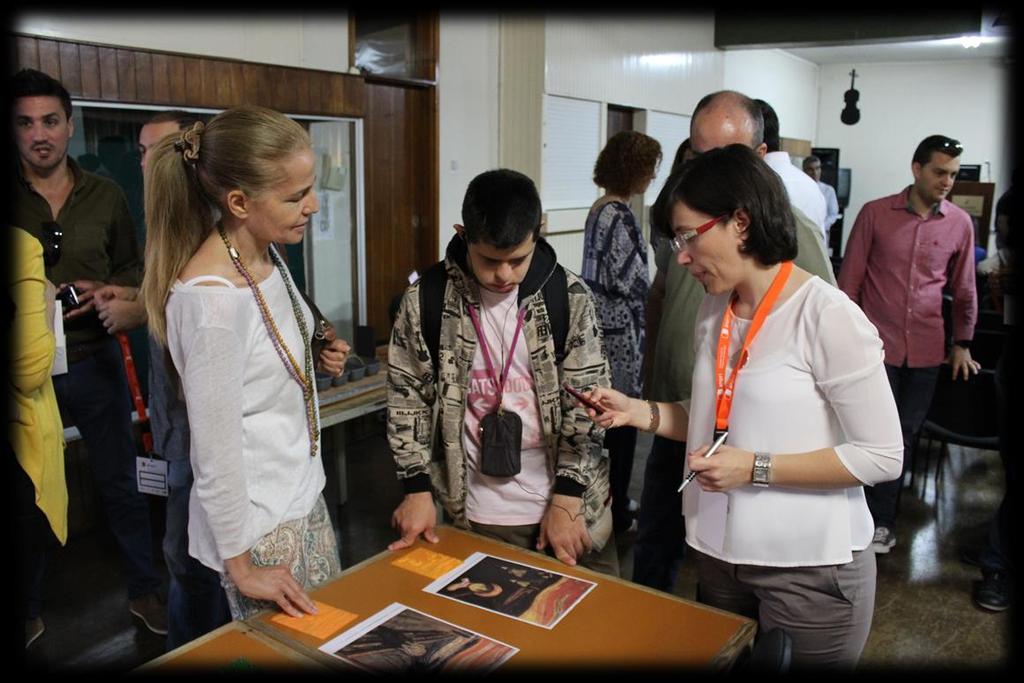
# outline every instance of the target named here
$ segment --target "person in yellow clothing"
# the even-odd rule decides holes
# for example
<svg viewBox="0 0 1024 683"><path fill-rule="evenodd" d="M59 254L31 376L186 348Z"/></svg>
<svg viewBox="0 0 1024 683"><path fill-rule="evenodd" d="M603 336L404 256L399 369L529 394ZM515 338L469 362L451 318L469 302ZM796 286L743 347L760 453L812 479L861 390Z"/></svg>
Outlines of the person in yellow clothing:
<svg viewBox="0 0 1024 683"><path fill-rule="evenodd" d="M25 638L26 648L43 633L44 627L40 614L42 582L46 550L55 538L62 544L66 543L68 498L65 476L63 428L51 377L55 351L54 321L55 289L44 277L43 248L38 240L20 228L12 228L13 255L9 283L9 295L14 315L9 319L11 334L10 410L8 436L15 458L9 458L9 476L14 485L17 510L19 601L18 607L25 622Z"/></svg>

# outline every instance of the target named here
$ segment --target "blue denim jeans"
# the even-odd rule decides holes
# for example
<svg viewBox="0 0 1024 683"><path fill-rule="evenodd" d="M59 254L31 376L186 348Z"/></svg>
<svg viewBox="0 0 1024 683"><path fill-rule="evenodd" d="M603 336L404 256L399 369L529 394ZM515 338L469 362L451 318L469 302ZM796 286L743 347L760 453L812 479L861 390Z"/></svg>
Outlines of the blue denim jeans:
<svg viewBox="0 0 1024 683"><path fill-rule="evenodd" d="M914 440L926 417L934 395L940 366L920 368L898 367L886 364L885 368L898 410L904 446L903 469L900 477L895 480L864 487L865 497L876 527L883 526L892 529L895 522L897 502L903 479L909 467Z"/></svg>
<svg viewBox="0 0 1024 683"><path fill-rule="evenodd" d="M40 616L41 610L46 557L50 548L60 545L51 528L48 519L35 503L35 486L19 464L13 451L5 447L8 477L11 482L15 501L15 522L17 549L14 559L18 577L14 592L17 596L18 619L29 620Z"/></svg>
<svg viewBox="0 0 1024 683"><path fill-rule="evenodd" d="M631 477L637 439L637 428L624 426L608 429L605 434L604 445L608 452L610 464L609 473L612 502L611 506L613 518L613 526L616 532L627 530L630 525L631 519L628 510L628 489Z"/></svg>
<svg viewBox="0 0 1024 683"><path fill-rule="evenodd" d="M1010 367L1011 362L1010 335L1007 335L1002 353L996 367L995 380L998 406L999 452L1004 470L1005 479L1004 496L994 518L991 522L986 546L982 550L979 559L983 572L1005 572L1014 573L1015 569L1010 550L1011 541L1010 520L1013 514L1011 509L1010 491L1018 488L1019 470L1019 454L1012 452L1011 441L1014 437L1012 419L1010 415L1008 394L1011 382Z"/></svg>
<svg viewBox="0 0 1024 683"><path fill-rule="evenodd" d="M682 495L677 490L682 481L686 443L655 436L645 469L638 521L638 534L634 544L633 582L667 592L672 592L685 552L685 531L681 500Z"/></svg>
<svg viewBox="0 0 1024 683"><path fill-rule="evenodd" d="M167 605L168 621L167 650L172 650L213 630L231 620L227 598L221 585L219 573L207 567L189 555L187 530L188 524L190 491L193 480L189 459L169 461L168 492L166 515L166 528L163 544L163 552L170 576Z"/></svg>
<svg viewBox="0 0 1024 683"><path fill-rule="evenodd" d="M136 447L131 424L131 401L121 351L116 340L110 336L101 347L91 355L69 365L69 372L52 378L61 412L78 428L88 454L90 468L111 529L119 547L123 567L127 575L129 600L159 591L161 581L153 563L153 547L148 502L144 495L138 491L136 481Z"/></svg>

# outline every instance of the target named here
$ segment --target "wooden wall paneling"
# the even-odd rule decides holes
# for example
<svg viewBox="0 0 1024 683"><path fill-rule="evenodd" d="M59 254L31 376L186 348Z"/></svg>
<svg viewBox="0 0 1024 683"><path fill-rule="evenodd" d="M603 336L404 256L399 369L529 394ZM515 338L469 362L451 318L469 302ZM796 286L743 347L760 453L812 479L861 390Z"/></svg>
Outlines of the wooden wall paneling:
<svg viewBox="0 0 1024 683"><path fill-rule="evenodd" d="M172 102L170 94L171 90L170 85L169 62L168 56L163 54L153 53L152 58L152 99L156 102L165 104Z"/></svg>
<svg viewBox="0 0 1024 683"><path fill-rule="evenodd" d="M134 53L135 73L136 100L144 102L152 102L154 99L153 91L154 85L154 68L152 54L142 51Z"/></svg>
<svg viewBox="0 0 1024 683"><path fill-rule="evenodd" d="M261 92L263 88L263 82L261 75L262 71L253 65L249 64L242 64L242 100L247 103L258 103L261 98Z"/></svg>
<svg viewBox="0 0 1024 683"><path fill-rule="evenodd" d="M218 108L226 108L244 102L250 102L284 111L314 115L363 117L365 104L364 82L361 76L210 58L16 35L12 54L19 68L36 68L62 81L74 97L91 100Z"/></svg>
<svg viewBox="0 0 1024 683"><path fill-rule="evenodd" d="M181 102L195 106L199 106L203 104L202 93L203 83L202 64L202 60L192 57L183 57L185 81L185 98Z"/></svg>
<svg viewBox="0 0 1024 683"><path fill-rule="evenodd" d="M72 97L82 97L82 70L80 62L79 49L78 44L61 42L58 49L61 76L60 80Z"/></svg>
<svg viewBox="0 0 1024 683"><path fill-rule="evenodd" d="M26 68L40 70L39 56L38 41L32 38L21 36L16 36L16 50L17 68L20 69Z"/></svg>
<svg viewBox="0 0 1024 683"><path fill-rule="evenodd" d="M210 60L210 70L213 74L213 83L214 87L212 100L222 106L228 107L238 103L237 100L236 89L232 87L232 71L229 62L217 60Z"/></svg>
<svg viewBox="0 0 1024 683"><path fill-rule="evenodd" d="M210 107L215 107L219 104L218 93L217 75L214 61L202 57L199 62L201 77L201 86L200 95L203 106Z"/></svg>
<svg viewBox="0 0 1024 683"><path fill-rule="evenodd" d="M171 55L167 57L168 63L169 95L168 104L184 104L189 102L188 92L186 82L186 65L183 57L175 55Z"/></svg>
<svg viewBox="0 0 1024 683"><path fill-rule="evenodd" d="M57 43L52 40L41 40L38 41L39 63L39 70L61 81L59 57L59 48Z"/></svg>
<svg viewBox="0 0 1024 683"><path fill-rule="evenodd" d="M297 74L292 74L296 84L296 95L295 106L297 107L296 111L303 113L307 113L312 110L311 103L311 77L307 74Z"/></svg>
<svg viewBox="0 0 1024 683"><path fill-rule="evenodd" d="M419 115L423 136L418 146L425 156L420 168L423 172L417 183L423 193L419 232L422 241L420 245L420 272L434 262L438 253L439 225L439 179L438 175L439 155L439 120L437 88L425 88L415 93L422 102L418 108L427 115Z"/></svg>
<svg viewBox="0 0 1024 683"><path fill-rule="evenodd" d="M238 62L228 62L230 70L231 94L231 99L234 104L240 104L243 102L245 90L245 82L242 64Z"/></svg>
<svg viewBox="0 0 1024 683"><path fill-rule="evenodd" d="M118 99L127 102L133 102L137 101L137 96L135 82L135 72L134 51L123 49L115 49L116 56L118 80Z"/></svg>
<svg viewBox="0 0 1024 683"><path fill-rule="evenodd" d="M119 97L118 78L117 57L116 50L112 48L98 47L101 98L105 100L117 100Z"/></svg>
<svg viewBox="0 0 1024 683"><path fill-rule="evenodd" d="M100 76L98 47L91 45L83 44L78 47L81 70L82 98L94 100L100 99L102 95Z"/></svg>
<svg viewBox="0 0 1024 683"><path fill-rule="evenodd" d="M437 56L439 52L439 20L438 13L433 10L417 13L413 23L414 27L412 67L411 72L414 78L419 78L431 81L437 81Z"/></svg>

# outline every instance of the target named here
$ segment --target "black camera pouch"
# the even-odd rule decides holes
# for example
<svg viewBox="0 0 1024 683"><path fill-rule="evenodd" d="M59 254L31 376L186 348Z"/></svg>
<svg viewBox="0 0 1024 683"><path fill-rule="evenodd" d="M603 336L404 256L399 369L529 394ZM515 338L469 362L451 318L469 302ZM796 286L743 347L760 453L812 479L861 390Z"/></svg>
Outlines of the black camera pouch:
<svg viewBox="0 0 1024 683"><path fill-rule="evenodd" d="M513 477L521 471L521 455L522 421L518 414L500 409L485 416L480 423L480 437L481 445L480 470L482 474L495 477Z"/></svg>

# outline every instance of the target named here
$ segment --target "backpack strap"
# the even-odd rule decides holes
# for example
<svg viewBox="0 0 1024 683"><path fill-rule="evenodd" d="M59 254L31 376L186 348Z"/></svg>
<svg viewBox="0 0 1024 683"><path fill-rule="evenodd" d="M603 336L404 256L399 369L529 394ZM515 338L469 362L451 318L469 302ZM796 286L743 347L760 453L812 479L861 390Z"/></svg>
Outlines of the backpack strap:
<svg viewBox="0 0 1024 683"><path fill-rule="evenodd" d="M443 302L447 281L447 273L444 261L440 261L426 270L420 279L419 297L421 320L421 330L431 358L435 379L438 371L438 353Z"/></svg>
<svg viewBox="0 0 1024 683"><path fill-rule="evenodd" d="M569 306L568 299L567 276L565 270L560 264L556 264L555 270L545 283L542 289L542 294L551 324L557 365L560 367L566 355L566 343L568 331Z"/></svg>
<svg viewBox="0 0 1024 683"><path fill-rule="evenodd" d="M443 260L427 269L421 277L419 290L422 333L430 355L436 378L438 365L438 356L443 299L447 282L447 272ZM565 349L568 332L568 292L566 272L560 264L556 264L555 270L543 286L542 294L551 324L557 365L561 365L566 355Z"/></svg>

